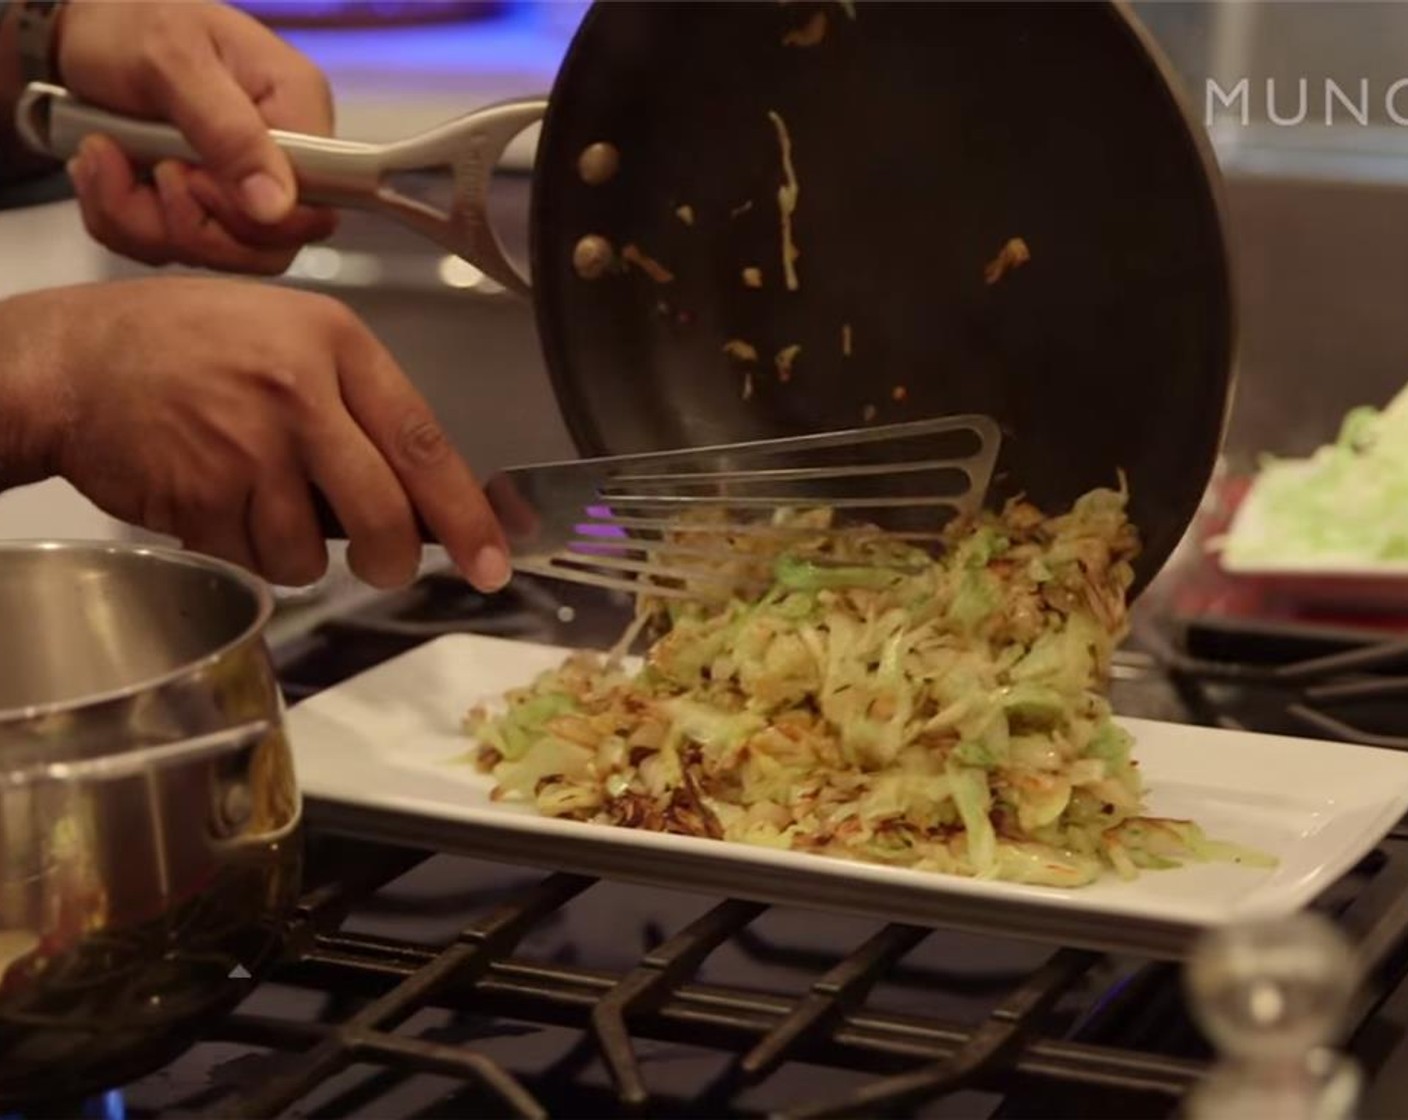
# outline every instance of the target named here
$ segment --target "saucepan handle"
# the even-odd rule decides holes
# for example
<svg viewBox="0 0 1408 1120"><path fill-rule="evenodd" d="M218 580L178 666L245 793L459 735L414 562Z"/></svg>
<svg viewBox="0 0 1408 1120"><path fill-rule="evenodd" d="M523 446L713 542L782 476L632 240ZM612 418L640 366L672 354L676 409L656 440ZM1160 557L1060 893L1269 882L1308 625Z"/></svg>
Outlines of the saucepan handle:
<svg viewBox="0 0 1408 1120"><path fill-rule="evenodd" d="M66 782L115 780L202 758L222 756L252 746L276 729L270 720L259 719L228 728L172 742L124 750L113 754L58 762L38 762L9 771L0 771L0 788L26 785L46 781Z"/></svg>

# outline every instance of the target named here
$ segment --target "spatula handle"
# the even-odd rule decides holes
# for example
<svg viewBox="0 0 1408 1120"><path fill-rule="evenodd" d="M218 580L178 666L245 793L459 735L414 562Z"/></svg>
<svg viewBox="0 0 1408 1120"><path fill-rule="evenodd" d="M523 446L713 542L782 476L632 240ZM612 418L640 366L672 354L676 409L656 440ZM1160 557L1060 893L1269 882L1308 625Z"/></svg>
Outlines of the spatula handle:
<svg viewBox="0 0 1408 1120"><path fill-rule="evenodd" d="M16 117L21 138L38 152L63 160L73 157L84 137L98 132L109 137L139 164L150 166L168 158L196 164L201 159L176 128L169 125L129 117L85 104L60 87L34 82L22 94ZM271 129L270 137L288 156L298 178L300 199L315 204L344 205L375 198L382 174L383 150L380 146Z"/></svg>

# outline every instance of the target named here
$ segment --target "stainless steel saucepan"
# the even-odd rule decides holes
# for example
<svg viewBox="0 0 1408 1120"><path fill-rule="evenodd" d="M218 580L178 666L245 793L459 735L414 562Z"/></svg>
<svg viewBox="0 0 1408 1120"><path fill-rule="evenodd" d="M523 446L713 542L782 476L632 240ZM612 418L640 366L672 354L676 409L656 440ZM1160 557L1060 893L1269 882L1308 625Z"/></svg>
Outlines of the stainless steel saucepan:
<svg viewBox="0 0 1408 1120"><path fill-rule="evenodd" d="M191 1022L238 999L244 974L257 975L280 943L280 921L296 896L301 860L301 803L282 723L282 703L263 636L273 606L266 586L235 567L194 555L132 544L0 543L0 1105L112 1085L188 1043Z"/></svg>

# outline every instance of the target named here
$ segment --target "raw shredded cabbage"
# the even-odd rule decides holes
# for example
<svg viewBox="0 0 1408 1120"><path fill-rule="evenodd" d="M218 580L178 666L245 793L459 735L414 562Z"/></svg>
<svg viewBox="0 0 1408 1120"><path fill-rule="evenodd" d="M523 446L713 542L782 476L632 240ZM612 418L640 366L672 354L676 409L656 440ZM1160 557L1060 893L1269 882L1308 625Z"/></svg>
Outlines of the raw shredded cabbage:
<svg viewBox="0 0 1408 1120"><path fill-rule="evenodd" d="M1299 564L1408 562L1408 392L1406 388L1382 411L1368 406L1355 409L1344 418L1337 442L1319 449L1308 459L1265 459L1233 533L1224 543L1227 561L1243 565L1271 562L1278 566Z"/></svg>
<svg viewBox="0 0 1408 1120"><path fill-rule="evenodd" d="M767 589L755 598L718 604L643 601L641 611L670 625L634 674L610 659L581 654L509 696L506 711L474 710L467 719L477 764L496 778L495 794L561 817L724 839L955 874L1076 888L1109 871L1125 876L1194 859L1258 862L1257 856L1208 841L1194 823L1144 817L1142 788L1129 734L1115 724L1104 691L1113 649L1126 630L1126 602L1137 544L1122 489L1087 493L1068 514L1048 519L1025 501L950 527L938 558L874 530L839 535L796 531L829 527L828 510L791 515L782 534L720 532L713 551Z"/></svg>

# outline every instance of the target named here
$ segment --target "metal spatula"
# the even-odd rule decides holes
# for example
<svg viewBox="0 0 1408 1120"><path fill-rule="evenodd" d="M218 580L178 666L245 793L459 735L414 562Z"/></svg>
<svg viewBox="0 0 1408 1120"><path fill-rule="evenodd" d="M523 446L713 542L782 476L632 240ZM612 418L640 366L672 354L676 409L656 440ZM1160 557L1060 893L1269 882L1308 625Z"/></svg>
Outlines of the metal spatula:
<svg viewBox="0 0 1408 1120"><path fill-rule="evenodd" d="M301 202L373 210L395 220L473 263L496 282L523 294L529 288L507 258L488 221L488 191L493 172L509 143L543 116L547 102L537 97L485 107L421 134L390 144L369 144L274 130L269 135L290 159L296 173ZM201 160L175 127L123 116L84 103L60 86L31 82L22 95L15 116L20 137L37 152L63 160L72 157L85 137L99 132L116 142L130 158L149 166L170 158L197 165ZM452 179L447 210L405 193L396 184L408 172L447 172Z"/></svg>
<svg viewBox="0 0 1408 1120"><path fill-rule="evenodd" d="M937 541L944 521L982 508L1002 441L996 422L982 415L932 419L832 433L509 469L491 479L485 490L508 534L514 570L616 590L649 591L667 597L726 597L740 590L743 570L722 540L755 534L817 536L855 532L857 523L873 525L911 541ZM832 523L824 528L777 525L776 512L818 507L834 510ZM689 513L710 512L708 521L690 521Z"/></svg>

